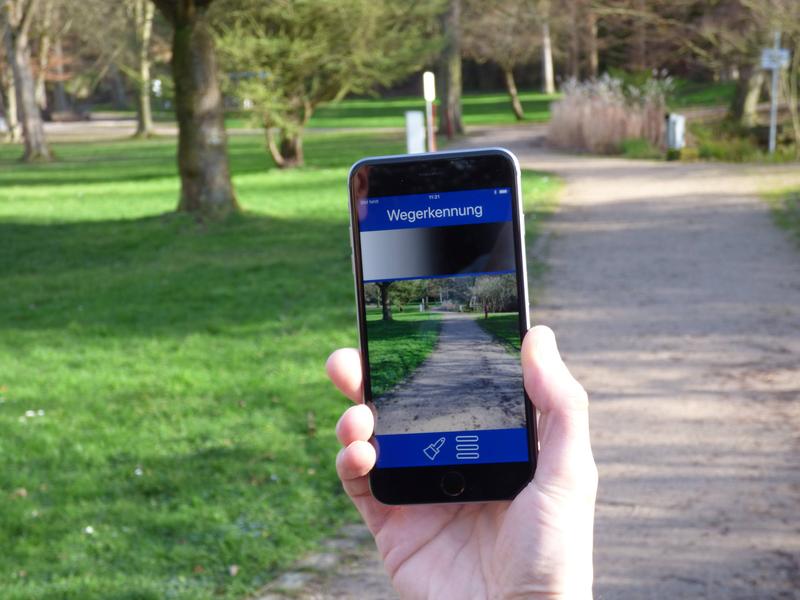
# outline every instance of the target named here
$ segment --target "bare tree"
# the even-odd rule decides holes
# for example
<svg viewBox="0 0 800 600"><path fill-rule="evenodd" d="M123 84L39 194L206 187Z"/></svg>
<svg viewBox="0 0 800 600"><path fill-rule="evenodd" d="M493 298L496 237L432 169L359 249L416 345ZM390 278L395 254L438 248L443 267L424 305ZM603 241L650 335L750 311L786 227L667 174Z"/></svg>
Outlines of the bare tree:
<svg viewBox="0 0 800 600"><path fill-rule="evenodd" d="M542 91L547 94L554 94L555 90L554 71L552 45L550 21L551 21L550 10L550 0L543 0L540 4L540 9L542 16L541 28L542 42Z"/></svg>
<svg viewBox="0 0 800 600"><path fill-rule="evenodd" d="M631 64L634 70L641 71L645 70L648 66L647 59L647 40L648 34L647 27L649 19L644 17L647 11L646 0L635 0L635 12L642 16L633 20L634 27L633 42L631 48Z"/></svg>
<svg viewBox="0 0 800 600"><path fill-rule="evenodd" d="M597 78L599 71L598 31L597 19L597 15L592 5L588 4L585 8L584 12L586 35L586 53L587 73L590 78Z"/></svg>
<svg viewBox="0 0 800 600"><path fill-rule="evenodd" d="M31 67L30 34L32 24L39 8L39 0L3 0L1 5L3 19L6 24L4 39L5 49L13 71L25 150L24 149L23 161L50 161L52 156L45 137L41 113L36 101L35 80Z"/></svg>
<svg viewBox="0 0 800 600"><path fill-rule="evenodd" d="M440 118L440 127L446 134L449 139L464 133L461 98L462 94L461 37L461 22L462 0L449 0L446 12L444 16L444 44L439 63L439 80L442 86L442 100Z"/></svg>
<svg viewBox="0 0 800 600"><path fill-rule="evenodd" d="M80 27L74 28L73 35L80 40L80 52L89 64L83 67L83 72L93 74L88 88L93 88L104 80L110 84L115 106L127 109L131 104L128 91L133 92L137 123L135 137L150 137L154 132L150 99L152 66L159 53L157 49L162 48L161 55L166 55L167 42L154 26L155 5L149 0L124 0L120 2L108 2L104 0L84 0L65 4L64 10L75 23L80 23Z"/></svg>
<svg viewBox="0 0 800 600"><path fill-rule="evenodd" d="M154 135L154 130L150 98L151 78L151 57L149 49L153 26L154 12L154 5L148 0L132 0L132 9L135 27L136 73L135 81L137 88L137 127L135 135L139 137L149 137Z"/></svg>
<svg viewBox="0 0 800 600"><path fill-rule="evenodd" d="M571 26L569 29L568 70L570 78L577 80L580 76L580 51L579 4L580 0L569 0L569 11Z"/></svg>
<svg viewBox="0 0 800 600"><path fill-rule="evenodd" d="M510 98L513 112L518 120L525 119L513 72L516 67L526 64L535 56L539 43L537 36L531 33L539 31L541 23L541 16L533 0L469 0L466 4L464 23L463 45L465 54L480 62L492 62L501 68Z"/></svg>
<svg viewBox="0 0 800 600"><path fill-rule="evenodd" d="M178 210L191 213L202 219L219 219L238 209L230 174L222 98L218 78L214 40L208 18L208 9L213 0L154 0L156 6L173 28L172 49L172 70L175 88L175 110L179 128L178 163L181 181L181 190Z"/></svg>
<svg viewBox="0 0 800 600"><path fill-rule="evenodd" d="M18 142L22 140L21 128L18 116L16 87L12 68L7 56L3 55L3 63L0 63L0 102L3 106L7 130L5 137L9 142ZM5 40L6 37L5 24L0 30L0 39ZM0 45L0 52L4 52L5 44Z"/></svg>
<svg viewBox="0 0 800 600"><path fill-rule="evenodd" d="M47 98L45 84L50 54L54 7L52 0L44 0L41 11L41 19L39 20L38 33L37 71L36 75L35 88L36 101L41 111L47 110Z"/></svg>
<svg viewBox="0 0 800 600"><path fill-rule="evenodd" d="M54 111L59 112L67 111L69 108L69 103L64 84L66 78L64 66L65 62L62 40L62 36L59 35L55 40L53 46L53 68L54 74L53 89Z"/></svg>

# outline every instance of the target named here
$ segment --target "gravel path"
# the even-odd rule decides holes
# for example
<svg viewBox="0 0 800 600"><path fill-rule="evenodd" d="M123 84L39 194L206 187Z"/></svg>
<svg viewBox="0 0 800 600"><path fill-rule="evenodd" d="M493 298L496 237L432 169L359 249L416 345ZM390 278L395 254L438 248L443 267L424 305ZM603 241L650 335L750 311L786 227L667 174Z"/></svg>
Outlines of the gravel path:
<svg viewBox="0 0 800 600"><path fill-rule="evenodd" d="M436 346L431 354L413 373L410 378L376 401L379 411L377 430L378 434L421 433L428 432L525 427L524 406L522 402L521 371L519 361L477 324L474 316L462 313L444 312L442 316L441 328Z"/></svg>
<svg viewBox="0 0 800 600"><path fill-rule="evenodd" d="M800 184L800 167L784 167L669 163L561 155L535 144L542 129L517 127L476 133L469 144L506 146L516 152L523 166L557 173L568 182L558 213L545 225L547 243L536 247L550 267L534 296L533 322L553 326L568 364L590 393L593 443L600 474L595 543L595 597L629 600L672 598L745 599L800 599L800 324L800 253L770 221L767 207L756 195L760 188ZM393 598L381 572L359 572L351 597ZM331 577L340 582L351 577L345 568ZM368 583L370 596L358 594L359 582Z"/></svg>

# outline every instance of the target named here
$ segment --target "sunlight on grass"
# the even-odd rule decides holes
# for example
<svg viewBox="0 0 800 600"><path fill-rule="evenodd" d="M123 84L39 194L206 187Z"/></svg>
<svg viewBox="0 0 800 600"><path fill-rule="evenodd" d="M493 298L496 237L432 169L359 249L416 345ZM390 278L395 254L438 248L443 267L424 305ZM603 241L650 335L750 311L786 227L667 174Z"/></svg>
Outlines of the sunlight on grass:
<svg viewBox="0 0 800 600"><path fill-rule="evenodd" d="M285 172L270 168L260 135L231 138L231 157L237 194L245 212L223 224L201 225L172 212L177 202L173 140L56 145L57 163L28 166L18 163L19 147L0 146L0 271L4 292L0 297L0 450L5 464L0 476L0 538L9 540L0 556L0 598L239 598L254 591L321 538L355 516L339 486L332 463L338 446L332 428L348 402L324 378L323 363L332 348L356 344L345 181L349 164L363 155L402 152L401 135L328 134L308 136L308 168ZM554 180L526 173L526 193L546 195ZM238 565L238 576L229 575L229 566Z"/></svg>
<svg viewBox="0 0 800 600"><path fill-rule="evenodd" d="M418 367L431 352L436 344L441 323L441 314L433 312L394 312L392 321L381 320L380 308L368 309L367 319L369 346L370 370L372 374L371 387L374 398L382 395L408 376L414 369Z"/></svg>

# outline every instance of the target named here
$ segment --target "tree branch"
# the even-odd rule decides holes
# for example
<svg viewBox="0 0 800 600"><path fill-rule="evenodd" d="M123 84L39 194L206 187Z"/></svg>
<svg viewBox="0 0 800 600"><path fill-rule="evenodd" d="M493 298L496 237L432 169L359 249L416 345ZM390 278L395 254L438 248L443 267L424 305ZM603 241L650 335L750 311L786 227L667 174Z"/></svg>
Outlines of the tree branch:
<svg viewBox="0 0 800 600"><path fill-rule="evenodd" d="M35 13L39 3L39 0L28 0L27 4L27 8L23 8L23 14L20 21L16 35L18 38L22 38L26 37L30 29L33 19Z"/></svg>

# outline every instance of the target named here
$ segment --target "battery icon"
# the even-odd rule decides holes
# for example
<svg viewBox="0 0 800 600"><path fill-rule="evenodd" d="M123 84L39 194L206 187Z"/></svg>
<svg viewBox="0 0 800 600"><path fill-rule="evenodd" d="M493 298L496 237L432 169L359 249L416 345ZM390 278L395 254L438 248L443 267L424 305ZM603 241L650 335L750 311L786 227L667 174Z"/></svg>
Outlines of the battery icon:
<svg viewBox="0 0 800 600"><path fill-rule="evenodd" d="M508 193L508 189L500 189L499 192L501 194L506 194Z"/></svg>

